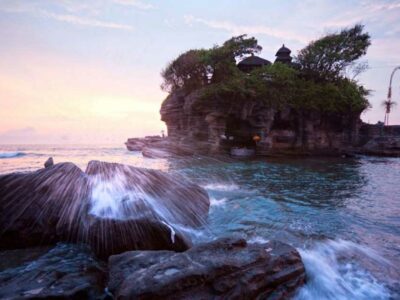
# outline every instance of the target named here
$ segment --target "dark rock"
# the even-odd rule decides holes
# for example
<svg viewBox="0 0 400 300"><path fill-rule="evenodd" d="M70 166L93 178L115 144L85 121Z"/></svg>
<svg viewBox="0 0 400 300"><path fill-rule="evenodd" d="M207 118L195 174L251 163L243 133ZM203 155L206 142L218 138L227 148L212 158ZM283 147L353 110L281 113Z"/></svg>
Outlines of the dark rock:
<svg viewBox="0 0 400 300"><path fill-rule="evenodd" d="M157 143L163 140L163 138L159 136L148 136L144 138L129 138L125 144L128 150L131 151L142 151L142 150L145 146L149 146L155 143Z"/></svg>
<svg viewBox="0 0 400 300"><path fill-rule="evenodd" d="M147 219L123 220L106 219L93 217L90 224L86 230L82 231L81 241L90 245L93 250L99 258L106 259L110 256L131 250L169 250L181 252L187 250L191 246L191 242L181 233L177 230L169 227L165 224L155 221L151 221Z"/></svg>
<svg viewBox="0 0 400 300"><path fill-rule="evenodd" d="M34 260L48 252L52 246L42 246L40 247L26 248L22 249L4 250L0 251L0 272L6 269L13 268L17 267L23 264Z"/></svg>
<svg viewBox="0 0 400 300"><path fill-rule="evenodd" d="M377 137L371 139L367 143L357 150L358 153L362 154L378 156L400 157L400 136L383 136Z"/></svg>
<svg viewBox="0 0 400 300"><path fill-rule="evenodd" d="M130 251L109 258L109 279L108 288L115 295L116 299L287 299L291 297L299 286L305 282L305 270L299 254L293 247L277 241L272 241L265 244L247 244L245 240L234 238L224 238L212 242L198 245L181 254L168 251Z"/></svg>
<svg viewBox="0 0 400 300"><path fill-rule="evenodd" d="M54 165L54 162L52 157L49 157L44 164L44 167L47 168L48 168Z"/></svg>
<svg viewBox="0 0 400 300"><path fill-rule="evenodd" d="M104 268L100 263L95 260L88 249L84 247L75 245L60 244L47 253L35 260L18 267L5 270L0 273L0 299L7 299L98 299L103 294L105 277Z"/></svg>
<svg viewBox="0 0 400 300"><path fill-rule="evenodd" d="M79 228L81 217L87 211L88 187L88 181L86 176L78 167L71 163L62 163L30 173L15 173L0 176L0 249L11 249L51 244L74 235Z"/></svg>
<svg viewBox="0 0 400 300"><path fill-rule="evenodd" d="M185 251L190 245L190 240L174 227L179 226L195 227L204 224L209 208L209 198L204 189L181 178L176 178L159 171L142 169L118 164L90 161L85 174L72 163L63 163L31 173L17 173L0 176L0 249L12 249L54 244L60 241L81 242L91 245L96 254L102 258L129 250L155 250L162 249L178 251ZM110 180L117 180L110 185L116 190L105 196L109 197L110 207L102 207L102 211L94 211L93 194L98 185L108 185ZM113 205L117 212L108 212ZM176 234L171 238L172 230Z"/></svg>
<svg viewBox="0 0 400 300"><path fill-rule="evenodd" d="M143 147L142 150L142 154L144 157L151 158L170 158L175 156L172 153L165 149L152 148L148 147Z"/></svg>

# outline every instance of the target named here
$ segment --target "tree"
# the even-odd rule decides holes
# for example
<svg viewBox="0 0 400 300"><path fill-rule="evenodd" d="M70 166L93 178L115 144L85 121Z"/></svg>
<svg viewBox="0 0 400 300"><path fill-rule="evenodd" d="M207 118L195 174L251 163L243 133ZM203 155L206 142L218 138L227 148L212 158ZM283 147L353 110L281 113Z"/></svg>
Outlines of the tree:
<svg viewBox="0 0 400 300"><path fill-rule="evenodd" d="M236 67L236 59L240 58L246 55L257 53L263 49L258 44L257 40L253 37L248 38L245 34L227 40L222 46L214 46L212 49L190 50L182 54L176 59L169 63L165 69L161 73L164 80L161 88L169 92L179 89L184 89L187 91L191 91L195 89L206 85L209 83L217 83L228 79L236 73L240 72Z"/></svg>
<svg viewBox="0 0 400 300"><path fill-rule="evenodd" d="M366 52L371 43L369 34L363 32L364 26L358 24L351 28L341 30L340 32L327 35L318 40L311 42L310 44L300 51L296 59L297 62L306 76L319 80L336 81L340 76L341 78L348 67L355 66L355 61L367 53Z"/></svg>
<svg viewBox="0 0 400 300"><path fill-rule="evenodd" d="M172 92L179 89L183 89L192 90L204 86L207 82L207 67L204 63L204 56L207 50L190 50L180 55L177 59L176 59L168 64L166 68L160 73L164 79L164 80L161 86L162 89L168 92Z"/></svg>

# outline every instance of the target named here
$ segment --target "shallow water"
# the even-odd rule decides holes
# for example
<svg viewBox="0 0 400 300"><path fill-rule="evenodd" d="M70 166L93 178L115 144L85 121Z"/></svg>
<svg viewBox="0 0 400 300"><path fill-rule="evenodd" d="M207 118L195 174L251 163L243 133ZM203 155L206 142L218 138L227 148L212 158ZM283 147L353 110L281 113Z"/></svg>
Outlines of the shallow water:
<svg viewBox="0 0 400 300"><path fill-rule="evenodd" d="M138 153L128 152L123 146L112 146L0 146L0 173L35 170L42 167L47 157L52 156L56 162L71 161L84 169L88 161L94 159L124 163L140 167L160 169L170 173L180 174L201 185L207 190L211 199L211 210L207 221L209 227L207 231L195 232L194 238L196 242L233 233L243 235L252 242L260 242L271 239L278 239L293 245L299 249L308 273L308 284L297 294L296 299L400 299L400 158L378 158L362 157L354 159L268 159L249 161L221 161L202 158L169 160L165 159L145 159Z"/></svg>

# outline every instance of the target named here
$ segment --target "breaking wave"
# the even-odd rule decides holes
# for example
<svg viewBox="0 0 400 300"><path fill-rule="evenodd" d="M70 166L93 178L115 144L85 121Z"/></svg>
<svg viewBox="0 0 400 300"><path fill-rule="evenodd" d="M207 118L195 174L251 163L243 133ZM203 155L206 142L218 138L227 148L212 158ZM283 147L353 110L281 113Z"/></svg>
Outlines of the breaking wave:
<svg viewBox="0 0 400 300"><path fill-rule="evenodd" d="M27 155L26 153L22 152L0 152L0 159L4 159L11 158L21 157Z"/></svg>
<svg viewBox="0 0 400 300"><path fill-rule="evenodd" d="M389 290L366 270L349 258L355 255L359 255L366 256L371 259L380 264L390 264L385 259L377 255L373 250L348 241L340 240L332 240L330 241L317 243L313 248L306 250L299 249L299 251L305 266L307 275L307 283L299 292L294 299L298 300L321 299L337 299L341 300L354 299L364 300L377 299L390 299L391 296Z"/></svg>
<svg viewBox="0 0 400 300"><path fill-rule="evenodd" d="M213 206L224 206L226 204L227 200L227 198L216 199L216 198L211 197L210 200L210 205Z"/></svg>
<svg viewBox="0 0 400 300"><path fill-rule="evenodd" d="M221 191L232 191L240 189L238 188L240 187L235 184L226 184L218 183L214 183L212 184L207 184L202 187L206 189L206 190Z"/></svg>

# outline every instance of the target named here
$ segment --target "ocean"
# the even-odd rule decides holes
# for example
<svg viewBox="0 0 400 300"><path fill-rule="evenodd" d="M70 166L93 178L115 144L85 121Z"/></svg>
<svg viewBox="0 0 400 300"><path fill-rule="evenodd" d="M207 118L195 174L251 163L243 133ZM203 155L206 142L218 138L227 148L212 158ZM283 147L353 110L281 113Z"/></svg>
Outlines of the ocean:
<svg viewBox="0 0 400 300"><path fill-rule="evenodd" d="M355 158L268 158L249 160L221 160L202 157L167 159L155 159L145 158L138 152L130 152L122 145L0 145L0 174L33 171L43 167L44 162L51 156L55 163L69 161L84 169L90 160L97 160L122 163L139 167L157 169L170 173L182 175L205 188L212 200L206 229L198 231L194 237L195 243L233 234L243 235L251 242L260 242L272 239L277 239L290 244L298 249L305 265L308 278L307 284L299 290L296 299L400 299L400 158L359 157Z"/></svg>

